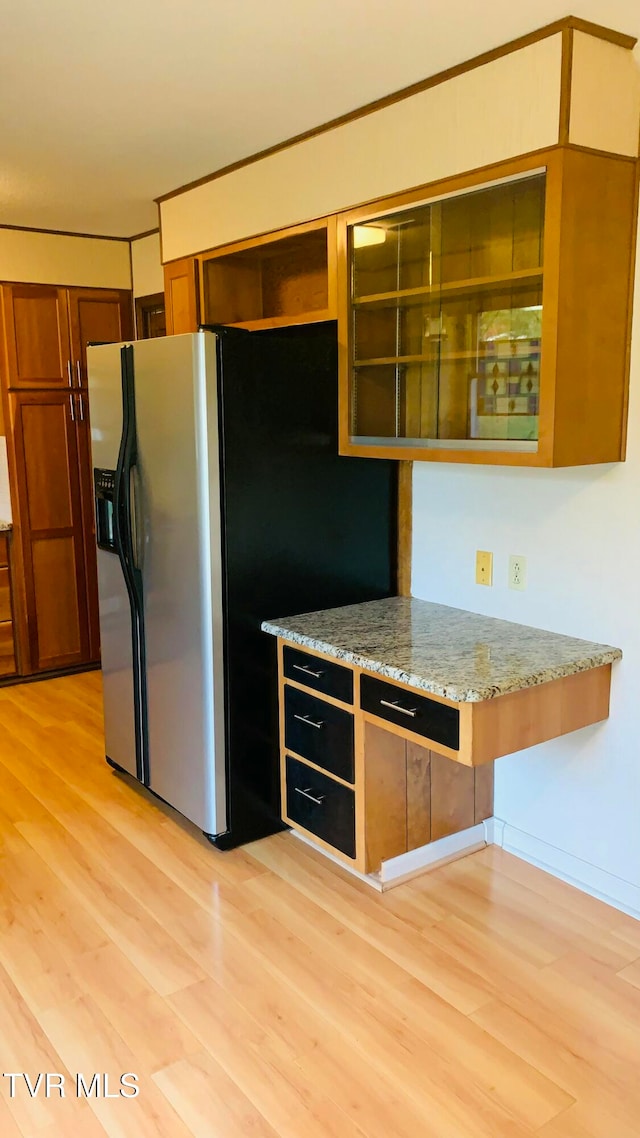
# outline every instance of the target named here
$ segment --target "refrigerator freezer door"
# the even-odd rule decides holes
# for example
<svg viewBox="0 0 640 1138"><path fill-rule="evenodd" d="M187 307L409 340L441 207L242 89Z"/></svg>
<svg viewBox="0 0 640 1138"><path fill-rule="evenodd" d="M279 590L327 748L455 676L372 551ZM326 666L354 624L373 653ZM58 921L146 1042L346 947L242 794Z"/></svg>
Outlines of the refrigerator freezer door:
<svg viewBox="0 0 640 1138"><path fill-rule="evenodd" d="M135 776L137 772L133 672L131 608L119 558L115 553L98 549L98 584L105 719L106 755L112 762ZM91 420L92 461L94 468L115 470L122 431L121 344L87 348Z"/></svg>
<svg viewBox="0 0 640 1138"><path fill-rule="evenodd" d="M227 829L225 758L221 535L216 370L216 336L206 332L137 342L134 349L135 389L138 442L138 464L134 490L138 559L143 578L148 724L149 784L152 790L210 835Z"/></svg>

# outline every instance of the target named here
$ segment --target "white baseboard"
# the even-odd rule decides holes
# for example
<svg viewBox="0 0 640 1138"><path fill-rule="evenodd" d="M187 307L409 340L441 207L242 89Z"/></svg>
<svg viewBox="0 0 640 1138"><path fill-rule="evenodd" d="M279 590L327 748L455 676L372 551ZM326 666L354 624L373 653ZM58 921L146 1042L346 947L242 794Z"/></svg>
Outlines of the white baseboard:
<svg viewBox="0 0 640 1138"><path fill-rule="evenodd" d="M406 881L427 869L431 869L481 849L487 844L487 835L485 824L481 823L458 833L447 836L383 862L379 874L375 875L381 883L382 890Z"/></svg>
<svg viewBox="0 0 640 1138"><path fill-rule="evenodd" d="M409 880L428 869L432 869L484 848L488 844L487 831L488 823L484 822L458 833L443 838L383 862L378 873L364 874L332 854L327 850L319 847L310 839L295 830L291 831L297 838L318 851L357 878L380 892Z"/></svg>
<svg viewBox="0 0 640 1138"><path fill-rule="evenodd" d="M294 830L295 836L371 887L380 892L400 884L424 872L477 851L490 844L494 844L631 916L640 920L640 887L620 878L516 828L498 818L490 818L485 822L383 862L379 873L365 875Z"/></svg>
<svg viewBox="0 0 640 1138"><path fill-rule="evenodd" d="M589 894L640 920L640 887L605 871L596 866L520 830L499 819L490 819L491 841L527 862L544 870Z"/></svg>

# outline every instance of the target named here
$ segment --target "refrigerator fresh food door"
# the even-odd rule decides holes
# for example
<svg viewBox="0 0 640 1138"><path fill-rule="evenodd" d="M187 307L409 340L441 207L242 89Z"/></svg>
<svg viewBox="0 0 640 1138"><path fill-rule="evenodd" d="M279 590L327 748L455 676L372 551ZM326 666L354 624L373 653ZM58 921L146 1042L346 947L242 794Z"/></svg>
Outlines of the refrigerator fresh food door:
<svg viewBox="0 0 640 1138"><path fill-rule="evenodd" d="M118 551L97 548L100 626L105 722L105 748L107 758L134 776L138 773L136 751L136 708L134 693L131 608ZM121 344L87 348L87 360L91 414L92 459L94 470L116 472L123 425L121 358Z"/></svg>
<svg viewBox="0 0 640 1138"><path fill-rule="evenodd" d="M132 484L136 558L143 582L148 728L149 784L152 790L210 835L227 830L225 759L224 678L221 534L216 365L216 337L208 332L140 341L134 345L134 374L137 429L137 467Z"/></svg>

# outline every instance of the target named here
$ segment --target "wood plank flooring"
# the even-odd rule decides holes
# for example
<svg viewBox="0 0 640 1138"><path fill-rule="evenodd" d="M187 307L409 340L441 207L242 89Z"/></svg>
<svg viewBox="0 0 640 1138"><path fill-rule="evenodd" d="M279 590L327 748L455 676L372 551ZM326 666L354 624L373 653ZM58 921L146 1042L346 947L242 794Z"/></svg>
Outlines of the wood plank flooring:
<svg viewBox="0 0 640 1138"><path fill-rule="evenodd" d="M436 1138L637 1138L640 1131L640 924L497 849L488 849L379 896L286 833L226 854L214 850L194 829L108 768L103 760L100 674L88 674L0 690L0 1072L64 1074L66 1097L31 1095L23 1078L10 1099L8 1078L0 1078L1 1138ZM76 1098L76 1075L107 1074L112 1095L126 1071L138 1074L138 1097Z"/></svg>

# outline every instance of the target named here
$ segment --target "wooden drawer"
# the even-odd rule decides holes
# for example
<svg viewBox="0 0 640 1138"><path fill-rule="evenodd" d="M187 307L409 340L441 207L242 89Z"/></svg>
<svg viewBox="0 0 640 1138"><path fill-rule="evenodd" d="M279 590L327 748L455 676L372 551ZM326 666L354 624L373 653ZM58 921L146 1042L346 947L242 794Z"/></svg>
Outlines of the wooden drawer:
<svg viewBox="0 0 640 1138"><path fill-rule="evenodd" d="M349 782L354 782L354 739L353 716L349 713L295 688L285 685L285 748L290 750Z"/></svg>
<svg viewBox="0 0 640 1138"><path fill-rule="evenodd" d="M13 626L10 620L0 623L0 676L10 675L15 673L14 645Z"/></svg>
<svg viewBox="0 0 640 1138"><path fill-rule="evenodd" d="M4 567L8 566L9 562L8 535L4 532L0 534L0 567Z"/></svg>
<svg viewBox="0 0 640 1138"><path fill-rule="evenodd" d="M360 700L362 709L371 714L402 727L415 734L432 740L454 750L459 750L459 713L457 709L370 676L362 674L360 686L361 695Z"/></svg>
<svg viewBox="0 0 640 1138"><path fill-rule="evenodd" d="M353 791L287 755L286 760L286 799L287 817L293 823L297 823L350 858L355 858L355 796Z"/></svg>
<svg viewBox="0 0 640 1138"><path fill-rule="evenodd" d="M284 647L283 656L283 668L284 676L324 694L349 704L353 704L353 673L350 668L324 660L290 647Z"/></svg>
<svg viewBox="0 0 640 1138"><path fill-rule="evenodd" d="M12 615L10 589L9 569L5 567L0 568L0 623L7 621L11 621Z"/></svg>

